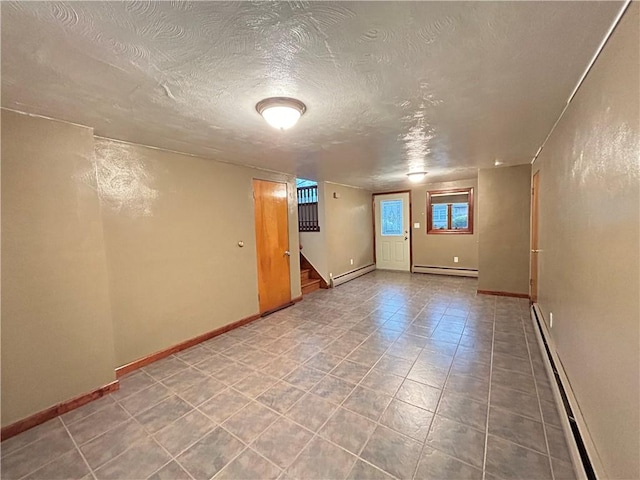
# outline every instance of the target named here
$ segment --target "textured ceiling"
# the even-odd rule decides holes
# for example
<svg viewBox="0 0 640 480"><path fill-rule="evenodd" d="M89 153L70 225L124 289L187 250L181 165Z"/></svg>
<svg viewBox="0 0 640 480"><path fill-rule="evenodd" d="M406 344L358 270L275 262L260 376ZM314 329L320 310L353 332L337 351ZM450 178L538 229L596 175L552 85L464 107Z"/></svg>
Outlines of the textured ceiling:
<svg viewBox="0 0 640 480"><path fill-rule="evenodd" d="M408 170L427 170L432 181L474 177L478 168L491 167L497 159L511 165L529 162L549 131L622 4L617 2L169 2L76 2L70 3L2 2L2 106L94 127L97 135L325 180L380 190L405 185ZM256 113L255 103L268 96L292 96L304 101L309 109L295 128L283 133L270 128Z"/></svg>

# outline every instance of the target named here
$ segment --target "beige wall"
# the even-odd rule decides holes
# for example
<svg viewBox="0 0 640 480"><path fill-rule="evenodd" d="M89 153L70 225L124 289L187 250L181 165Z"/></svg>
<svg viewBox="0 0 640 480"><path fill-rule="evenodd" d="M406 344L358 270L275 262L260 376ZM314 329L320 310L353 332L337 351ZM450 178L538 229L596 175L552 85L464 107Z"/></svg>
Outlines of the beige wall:
<svg viewBox="0 0 640 480"><path fill-rule="evenodd" d="M116 365L120 365L243 318L258 313L257 267L252 188L252 178L258 178L288 182L290 212L289 229L291 252L299 250L294 178L145 147L98 139L96 143L96 167L102 205L116 349ZM299 257L294 254L291 258L291 297L300 296ZM244 248L237 247L239 240L244 242Z"/></svg>
<svg viewBox="0 0 640 480"><path fill-rule="evenodd" d="M108 295L107 270L95 174L91 161L94 140L92 129L24 115L2 109L2 379L2 426L9 424L58 403L100 387L114 380L114 347Z"/></svg>
<svg viewBox="0 0 640 480"><path fill-rule="evenodd" d="M326 282L329 282L329 271L326 232L325 207L326 203L324 195L325 187L325 182L318 182L318 217L320 232L300 232L299 236L302 247L302 252L306 258Z"/></svg>
<svg viewBox="0 0 640 480"><path fill-rule="evenodd" d="M477 179L471 179L452 182L434 183L419 185L412 189L412 218L411 223L412 231L413 265L478 269L478 246L477 205L479 196ZM473 186L474 192L474 234L439 235L435 234L426 235L426 191L431 190L442 190L454 188L468 188ZM421 224L419 229L412 228L416 222ZM459 257L459 263L454 263L453 256Z"/></svg>
<svg viewBox="0 0 640 480"><path fill-rule="evenodd" d="M476 221L479 245L479 268L478 289L494 291L525 294L529 293L530 226L531 182L531 165L485 169L479 171L478 188L482 193L478 200L478 217Z"/></svg>
<svg viewBox="0 0 640 480"><path fill-rule="evenodd" d="M334 277L361 267L373 264L373 231L372 208L372 192L363 189L325 182L324 189L327 253L329 271ZM338 194L340 198L333 198L334 192ZM354 259L351 265L350 259Z"/></svg>
<svg viewBox="0 0 640 480"><path fill-rule="evenodd" d="M633 1L534 165L534 171L540 171L540 233L539 304L547 320L553 311L552 338L605 470L600 476L610 478L640 478L639 441L640 424L639 291L639 253L640 178L638 160L640 156L639 111L640 59L639 16L640 4Z"/></svg>
<svg viewBox="0 0 640 480"><path fill-rule="evenodd" d="M93 137L92 129L2 110L2 305L2 426L114 381L116 367L258 312L256 256L252 188L252 178L287 182L289 194L289 221L290 251L298 252L297 210L293 177ZM300 296L299 256L291 255L291 295Z"/></svg>

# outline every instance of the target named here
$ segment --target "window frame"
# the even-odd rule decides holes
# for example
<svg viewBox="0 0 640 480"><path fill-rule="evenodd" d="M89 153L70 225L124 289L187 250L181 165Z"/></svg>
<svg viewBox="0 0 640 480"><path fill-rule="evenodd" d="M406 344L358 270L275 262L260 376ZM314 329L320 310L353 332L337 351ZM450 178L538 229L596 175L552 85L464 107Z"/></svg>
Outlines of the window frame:
<svg viewBox="0 0 640 480"><path fill-rule="evenodd" d="M473 234L474 220L474 202L473 187L463 188L439 190L428 190L426 194L427 219L426 234ZM445 195L456 194L459 193L468 193L468 227L464 229L451 229L452 215L452 203L447 204L447 229L433 229L433 217L432 197L435 195Z"/></svg>

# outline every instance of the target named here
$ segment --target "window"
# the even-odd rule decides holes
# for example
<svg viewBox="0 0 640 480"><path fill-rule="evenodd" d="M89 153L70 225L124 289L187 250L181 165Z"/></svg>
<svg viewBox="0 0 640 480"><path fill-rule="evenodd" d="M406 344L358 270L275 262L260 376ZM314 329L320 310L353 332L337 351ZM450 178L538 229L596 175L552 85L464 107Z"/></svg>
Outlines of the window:
<svg viewBox="0 0 640 480"><path fill-rule="evenodd" d="M298 212L299 228L299 232L320 232L318 210L318 187L317 183L309 180L301 179L297 179L296 183L297 187Z"/></svg>
<svg viewBox="0 0 640 480"><path fill-rule="evenodd" d="M396 236L403 235L404 226L403 225L403 201L400 199L396 200L380 201L381 211L381 236Z"/></svg>
<svg viewBox="0 0 640 480"><path fill-rule="evenodd" d="M467 189L458 189L435 191L427 191L427 234L473 234L473 188Z"/></svg>

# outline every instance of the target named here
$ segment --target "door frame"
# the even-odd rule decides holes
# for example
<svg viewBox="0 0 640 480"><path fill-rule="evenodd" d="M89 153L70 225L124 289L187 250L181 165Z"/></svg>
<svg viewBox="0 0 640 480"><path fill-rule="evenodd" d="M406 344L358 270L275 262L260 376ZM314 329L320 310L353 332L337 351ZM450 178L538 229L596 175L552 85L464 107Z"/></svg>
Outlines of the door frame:
<svg viewBox="0 0 640 480"><path fill-rule="evenodd" d="M530 233L530 269L529 298L531 304L537 303L539 282L539 211L540 203L539 194L540 187L539 178L540 170L538 170L532 175L531 184L531 214ZM534 290L534 265L535 267L535 298L533 294Z"/></svg>
<svg viewBox="0 0 640 480"><path fill-rule="evenodd" d="M372 194L372 222L373 244L373 260L374 264L377 264L376 251L376 211L375 204L376 196L383 195L403 194L408 192L409 200L409 246L410 254L409 258L410 262L410 267L409 272L413 274L413 226L412 219L413 221L412 210L412 191L409 189L405 190L400 190L385 192L376 192Z"/></svg>

